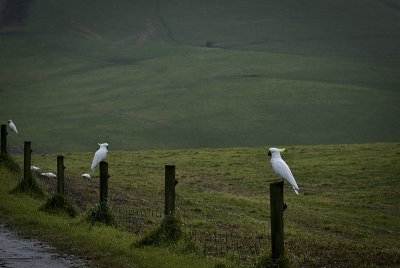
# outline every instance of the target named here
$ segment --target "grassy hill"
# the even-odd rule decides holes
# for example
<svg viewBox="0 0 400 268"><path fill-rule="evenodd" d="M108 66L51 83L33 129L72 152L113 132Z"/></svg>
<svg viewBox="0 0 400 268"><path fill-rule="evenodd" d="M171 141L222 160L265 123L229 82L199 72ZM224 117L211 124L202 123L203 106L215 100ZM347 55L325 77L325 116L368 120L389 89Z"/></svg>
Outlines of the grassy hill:
<svg viewBox="0 0 400 268"><path fill-rule="evenodd" d="M135 210L140 212L134 217L129 217L124 212L120 218L123 227L134 227L135 232L130 234L105 228L89 228L80 218L72 220L50 216L36 210L42 202L15 195L10 195L8 191L16 182L12 175L1 176L0 215L32 235L54 240L55 244L71 253L82 254L95 259L98 251L102 262L107 261L108 266L113 266L115 260L121 266L147 265L155 268L166 253L169 257L163 264L184 266L191 261L201 264L204 242L197 244L189 243L170 248L159 247L140 249L128 246L141 238L146 230L143 226L155 226L161 219L148 216L142 213L163 210L164 164L176 164L177 187L177 212L183 223L185 233L190 238L190 230L196 229L202 240L208 238L210 245L215 233L235 237L235 244L252 247L253 239L257 238L265 252L270 252L269 183L276 181L264 148L227 148L221 149L124 151L110 152L107 158L109 165L109 194L111 206L117 211ZM300 196L295 195L287 183L284 188L284 199L288 206L284 213L285 243L288 258L294 267L396 267L400 265L400 247L398 237L400 230L399 200L400 144L396 143L378 144L301 146L288 147L283 157L291 168L300 188ZM93 180L83 180L80 175L88 170L93 155L88 153L65 153L67 193L78 202L90 200L88 205L98 201L98 172L91 172ZM38 154L32 156L32 162L44 172L56 170L56 155ZM236 267L237 255L229 252L218 259L210 258L202 264L208 268L219 262ZM251 262L240 263L249 266L255 261L255 255L249 254ZM226 249L225 242L221 241L218 248ZM104 258L104 252L112 252L111 256ZM60 239L64 235L74 239ZM130 224L122 223L127 217ZM155 258L149 258L151 251ZM248 253L239 255L245 258Z"/></svg>
<svg viewBox="0 0 400 268"><path fill-rule="evenodd" d="M400 61L399 6L395 0L369 1L310 1L299 3L295 1L159 1L69 1L61 3L50 1L2 1L0 5L1 22L0 39L0 122L13 118L21 135L9 138L13 147L21 148L24 140L32 140L34 149L47 152L95 150L97 142L109 142L112 149L188 148L204 147L259 146L266 144L313 144L397 141L400 135L399 110ZM218 42L219 48L205 48L206 41ZM15 12L18 19L6 15ZM16 12L25 6L27 10Z"/></svg>

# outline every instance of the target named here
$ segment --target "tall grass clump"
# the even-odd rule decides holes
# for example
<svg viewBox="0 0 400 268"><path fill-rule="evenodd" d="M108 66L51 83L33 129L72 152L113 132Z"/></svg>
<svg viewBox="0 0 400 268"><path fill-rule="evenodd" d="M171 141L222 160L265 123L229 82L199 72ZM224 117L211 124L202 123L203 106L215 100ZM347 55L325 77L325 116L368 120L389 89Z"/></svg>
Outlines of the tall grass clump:
<svg viewBox="0 0 400 268"><path fill-rule="evenodd" d="M263 268L282 267L286 268L291 267L289 259L286 256L286 252L284 256L279 259L273 259L271 255L269 254L263 254L258 257L256 261L255 266L257 268Z"/></svg>
<svg viewBox="0 0 400 268"><path fill-rule="evenodd" d="M12 157L8 154L3 154L5 155L0 155L0 165L2 165L8 169L9 170L18 174L22 173L21 172L21 168L20 167Z"/></svg>
<svg viewBox="0 0 400 268"><path fill-rule="evenodd" d="M40 207L40 210L50 213L55 214L62 214L64 213L71 217L76 217L78 213L76 208L68 198L58 193L47 199L45 203Z"/></svg>
<svg viewBox="0 0 400 268"><path fill-rule="evenodd" d="M92 207L88 212L86 218L91 224L100 223L102 223L108 226L112 226L116 227L117 226L117 222L111 208L108 203L109 202L100 202Z"/></svg>
<svg viewBox="0 0 400 268"><path fill-rule="evenodd" d="M155 246L163 244L175 244L182 238L183 234L181 227L181 222L178 217L173 214L164 217L162 221L159 226L149 232L140 240L136 244L137 247L154 245Z"/></svg>
<svg viewBox="0 0 400 268"><path fill-rule="evenodd" d="M24 193L29 195L35 198L42 198L46 197L42 189L40 188L32 174L31 175L27 180L21 179L20 180L18 184L11 192L12 193ZM9 155L7 154L5 155L1 155L0 158L0 164L9 170L13 172L19 177L21 177L21 169L17 162Z"/></svg>
<svg viewBox="0 0 400 268"><path fill-rule="evenodd" d="M43 191L39 186L34 178L30 178L32 179L26 180L22 179L18 184L11 192L12 193L24 193L31 196L35 198L44 198L45 196L44 192Z"/></svg>

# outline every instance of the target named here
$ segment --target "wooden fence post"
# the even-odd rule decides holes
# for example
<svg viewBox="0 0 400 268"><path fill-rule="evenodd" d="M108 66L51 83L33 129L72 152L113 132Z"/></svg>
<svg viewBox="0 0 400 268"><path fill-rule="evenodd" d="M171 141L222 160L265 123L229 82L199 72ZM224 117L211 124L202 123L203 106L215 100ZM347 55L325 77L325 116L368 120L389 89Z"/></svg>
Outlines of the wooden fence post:
<svg viewBox="0 0 400 268"><path fill-rule="evenodd" d="M283 197L283 186L284 184L282 180L278 182L272 183L270 185L270 199L271 221L271 232L272 254L272 259L277 261L283 264L284 250L283 213L284 208Z"/></svg>
<svg viewBox="0 0 400 268"><path fill-rule="evenodd" d="M175 165L165 165L165 208L164 213L166 216L172 214L175 210Z"/></svg>
<svg viewBox="0 0 400 268"><path fill-rule="evenodd" d="M64 195L64 168L65 170L64 161L64 157L62 156L57 156L57 193L61 195Z"/></svg>
<svg viewBox="0 0 400 268"><path fill-rule="evenodd" d="M5 124L2 124L1 127L1 154L2 156L7 154L7 129Z"/></svg>
<svg viewBox="0 0 400 268"><path fill-rule="evenodd" d="M24 182L30 185L32 184L32 173L30 168L31 166L31 152L32 154L31 146L31 142L29 141L25 141L24 144L24 174L23 178Z"/></svg>
<svg viewBox="0 0 400 268"><path fill-rule="evenodd" d="M100 203L105 202L107 203L108 201L108 177L109 179L108 170L108 163L104 161L103 161L101 162L100 163Z"/></svg>

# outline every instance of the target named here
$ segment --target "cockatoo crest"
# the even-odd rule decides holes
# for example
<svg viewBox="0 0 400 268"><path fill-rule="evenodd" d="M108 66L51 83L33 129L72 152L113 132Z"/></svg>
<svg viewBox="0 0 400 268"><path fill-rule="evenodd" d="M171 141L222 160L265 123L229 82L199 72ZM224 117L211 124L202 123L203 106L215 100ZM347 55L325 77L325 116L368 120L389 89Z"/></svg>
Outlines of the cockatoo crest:
<svg viewBox="0 0 400 268"><path fill-rule="evenodd" d="M102 147L106 147L108 149L109 144L107 143L98 143L99 147L101 148Z"/></svg>
<svg viewBox="0 0 400 268"><path fill-rule="evenodd" d="M280 156L280 152L281 153L286 151L286 148L270 148L268 149L267 147L268 153L269 157L270 156L274 153L278 153Z"/></svg>

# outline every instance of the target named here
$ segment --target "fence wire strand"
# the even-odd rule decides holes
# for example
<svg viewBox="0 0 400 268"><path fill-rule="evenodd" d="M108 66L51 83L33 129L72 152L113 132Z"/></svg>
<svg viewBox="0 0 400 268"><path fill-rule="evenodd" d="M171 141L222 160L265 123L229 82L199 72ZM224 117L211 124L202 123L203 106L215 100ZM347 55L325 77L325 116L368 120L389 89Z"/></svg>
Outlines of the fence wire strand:
<svg viewBox="0 0 400 268"><path fill-rule="evenodd" d="M270 223L268 220L264 220L252 217L244 213L240 214L227 211L193 199L187 198L177 194L176 197L177 202L176 213L182 217L183 227L187 229L189 238L191 240L197 241L202 247L203 254L209 256L224 256L227 254L236 254L241 259L246 262L250 261L265 251L270 243L270 239L267 229ZM125 193L110 194L110 203L114 211L116 218L127 231L137 234L142 234L161 223L164 216L162 209L164 204L139 196L131 195ZM245 218L259 225L264 235L251 235L238 232L208 232L200 229L194 225L191 221L189 212L185 208L185 202L189 204L194 204L201 208L204 208L237 218ZM65 193L82 212L89 207L98 203L98 193L99 181L89 180L84 183L85 188L77 190L74 180L83 179L79 174L73 174L65 171ZM400 234L400 231L388 228L384 228L334 216L321 213L319 217L385 232L391 234ZM43 172L54 172L56 175L56 162L44 156L50 153L35 146L33 150L35 157L43 157L44 168ZM49 179L42 176L38 172L35 177L41 188L46 192L50 194L55 194L57 185L56 180ZM328 237L333 237L356 244L366 244L361 241L330 232L328 232L312 226L306 226L313 232ZM12 156L24 151L18 139L9 146ZM185 189L190 189L214 192L217 190L204 187L189 185L184 185ZM209 217L204 210L200 210L204 222L207 222ZM77 159L68 159L69 164L81 164ZM36 165L33 161L32 165Z"/></svg>

